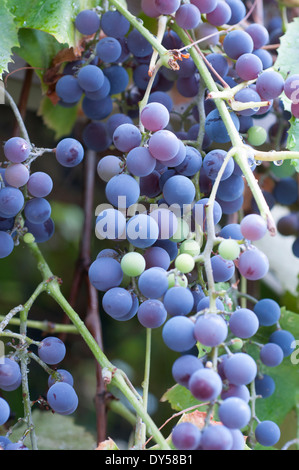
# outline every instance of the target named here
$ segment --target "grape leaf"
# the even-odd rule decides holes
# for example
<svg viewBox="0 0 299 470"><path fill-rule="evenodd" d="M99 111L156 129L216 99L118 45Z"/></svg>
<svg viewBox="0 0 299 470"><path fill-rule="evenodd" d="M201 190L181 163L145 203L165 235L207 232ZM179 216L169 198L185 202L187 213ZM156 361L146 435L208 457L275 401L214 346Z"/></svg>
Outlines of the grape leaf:
<svg viewBox="0 0 299 470"><path fill-rule="evenodd" d="M47 33L42 31L21 28L19 31L19 47L14 47L13 52L24 59L31 67L35 67L36 74L41 78L45 72L50 66L53 57L65 46L59 43L54 37Z"/></svg>
<svg viewBox="0 0 299 470"><path fill-rule="evenodd" d="M34 410L32 416L38 438L38 446L39 450L94 450L96 447L96 438L91 434L82 426L76 424L73 416L64 416L57 414L53 414L50 412L42 412L38 410ZM9 438L14 442L15 442L22 437L26 428L25 424L17 428ZM25 445L31 448L29 437L25 441Z"/></svg>
<svg viewBox="0 0 299 470"><path fill-rule="evenodd" d="M15 22L19 28L30 28L47 32L55 37L58 42L62 43L66 43L70 46L74 46L79 37L74 27L74 20L78 12L82 9L95 7L97 3L95 0L28 0L7 0L7 5L11 12L15 17Z"/></svg>
<svg viewBox="0 0 299 470"><path fill-rule="evenodd" d="M275 69L281 73L285 79L288 75L299 74L299 62L295 59L298 54L299 30L299 18L297 17L290 23L288 25L286 33L280 38L280 45L277 51L278 55L275 65ZM290 120L290 127L288 130L288 136L286 148L291 151L299 151L299 119L292 117ZM285 110L290 111L291 107L291 101L286 96L284 91L280 97L281 101L282 100ZM299 172L299 161L294 159L290 161L295 167L296 171Z"/></svg>
<svg viewBox="0 0 299 470"><path fill-rule="evenodd" d="M19 45L18 39L17 28L14 22L13 16L7 8L6 5L6 1L0 3L0 78L2 77L3 73L7 71L8 63L12 61L12 48Z"/></svg>
<svg viewBox="0 0 299 470"><path fill-rule="evenodd" d="M194 397L188 389L178 384L176 384L165 392L161 399L161 402L169 402L173 410L179 411L186 410L191 407L196 406L200 406L200 402Z"/></svg>
<svg viewBox="0 0 299 470"><path fill-rule="evenodd" d="M38 114L42 116L43 120L47 127L55 132L55 139L58 140L63 137L68 136L71 132L76 121L77 117L78 109L78 105L73 107L67 108L57 105L55 106L52 102L48 97L44 97L41 103Z"/></svg>

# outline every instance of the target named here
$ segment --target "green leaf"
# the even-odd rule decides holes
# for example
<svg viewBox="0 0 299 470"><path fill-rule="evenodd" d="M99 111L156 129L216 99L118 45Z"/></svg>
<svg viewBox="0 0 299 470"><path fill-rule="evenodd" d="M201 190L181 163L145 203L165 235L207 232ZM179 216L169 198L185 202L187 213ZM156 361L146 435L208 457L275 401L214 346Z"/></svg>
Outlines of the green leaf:
<svg viewBox="0 0 299 470"><path fill-rule="evenodd" d="M75 123L77 118L78 108L79 105L69 108L65 108L59 105L54 105L48 97L44 97L41 103L39 111L39 115L41 115L45 124L46 124L48 128L54 131L55 135L55 139L58 140L63 137L68 136L71 132Z"/></svg>
<svg viewBox="0 0 299 470"><path fill-rule="evenodd" d="M75 424L75 419L71 416L64 416L57 414L53 414L50 412L42 412L38 410L34 410L32 416L37 437L38 449L41 450L94 450L96 446L95 438L81 426ZM13 442L21 438L26 428L24 425L17 428L10 437ZM30 440L28 436L24 444L30 448Z"/></svg>
<svg viewBox="0 0 299 470"><path fill-rule="evenodd" d="M200 402L194 397L188 389L180 385L176 384L165 392L161 399L162 402L169 402L173 410L179 411L186 410L191 407L196 406L200 406ZM201 410L204 411L204 407L202 407Z"/></svg>
<svg viewBox="0 0 299 470"><path fill-rule="evenodd" d="M62 43L66 43L70 46L74 46L79 36L75 30L74 25L74 20L80 9L93 7L97 4L96 0L25 0L7 0L7 5L11 12L15 17L15 21L19 28L30 28L47 32L55 37L58 42Z"/></svg>
<svg viewBox="0 0 299 470"><path fill-rule="evenodd" d="M299 62L295 59L298 54L299 30L299 18L297 17L290 23L288 25L286 33L280 38L280 46L277 51L278 55L275 65L275 69L281 73L285 79L288 75L299 74ZM290 127L288 131L288 137L286 146L288 150L295 151L299 151L299 119L292 117L290 120ZM284 93L280 97L284 105L285 110L291 111L291 100L288 99ZM299 171L299 162L295 159L291 161L298 173Z"/></svg>
<svg viewBox="0 0 299 470"><path fill-rule="evenodd" d="M11 57L12 55L12 48L19 45L18 40L17 28L14 22L13 16L7 8L6 1L0 3L0 79L4 72L8 70L8 63L12 61Z"/></svg>
<svg viewBox="0 0 299 470"><path fill-rule="evenodd" d="M42 31L21 28L19 31L19 47L13 49L13 52L24 59L30 66L35 67L37 75L41 78L47 69L50 67L53 57L65 46L59 43L54 37L47 33Z"/></svg>

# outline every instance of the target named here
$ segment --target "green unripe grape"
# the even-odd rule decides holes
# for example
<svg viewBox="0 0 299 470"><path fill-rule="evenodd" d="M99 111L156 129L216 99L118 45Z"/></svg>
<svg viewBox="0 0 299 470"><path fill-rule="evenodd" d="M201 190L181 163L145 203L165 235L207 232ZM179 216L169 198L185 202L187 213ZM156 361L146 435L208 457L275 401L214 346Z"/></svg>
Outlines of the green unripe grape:
<svg viewBox="0 0 299 470"><path fill-rule="evenodd" d="M294 175L296 171L295 166L291 164L290 160L285 160L281 166L274 165L276 164L272 162L271 161L270 169L271 167L271 172L276 176L280 178L290 177L290 176Z"/></svg>
<svg viewBox="0 0 299 470"><path fill-rule="evenodd" d="M193 258L190 254L181 254L176 258L175 263L175 267L182 273L188 273L192 271L195 265L195 262Z"/></svg>
<svg viewBox="0 0 299 470"><path fill-rule="evenodd" d="M121 263L121 267L124 273L125 274L131 277L135 277L141 275L142 273L145 269L146 263L144 257L140 254L136 252L130 252L126 254L122 257Z"/></svg>
<svg viewBox="0 0 299 470"><path fill-rule="evenodd" d="M239 257L240 251L240 247L238 243L234 240L230 239L226 239L220 243L218 249L219 255L223 258L227 260L234 260Z"/></svg>
<svg viewBox="0 0 299 470"><path fill-rule="evenodd" d="M178 227L176 231L172 237L171 236L170 240L178 243L186 239L189 234L189 228L188 224L185 220L181 219L178 219Z"/></svg>
<svg viewBox="0 0 299 470"><path fill-rule="evenodd" d="M248 135L247 140L250 145L255 146L260 146L264 144L266 142L267 138L267 132L263 127L259 126L252 126L248 131Z"/></svg>
<svg viewBox="0 0 299 470"><path fill-rule="evenodd" d="M231 346L230 346L233 351L238 351L243 348L243 343L242 339L238 338L234 338L231 342Z"/></svg>
<svg viewBox="0 0 299 470"><path fill-rule="evenodd" d="M34 243L35 242L35 238L33 234L29 233L26 233L23 238L23 241L28 244Z"/></svg>
<svg viewBox="0 0 299 470"><path fill-rule="evenodd" d="M200 247L198 243L194 240L190 240L192 239L188 240L185 240L180 246L180 253L183 254L185 253L190 255L194 257L195 256L199 255L200 251Z"/></svg>
<svg viewBox="0 0 299 470"><path fill-rule="evenodd" d="M186 288L188 285L188 281L185 275L176 275L173 273L172 273L168 275L168 282L169 288L174 287L177 285L181 286Z"/></svg>

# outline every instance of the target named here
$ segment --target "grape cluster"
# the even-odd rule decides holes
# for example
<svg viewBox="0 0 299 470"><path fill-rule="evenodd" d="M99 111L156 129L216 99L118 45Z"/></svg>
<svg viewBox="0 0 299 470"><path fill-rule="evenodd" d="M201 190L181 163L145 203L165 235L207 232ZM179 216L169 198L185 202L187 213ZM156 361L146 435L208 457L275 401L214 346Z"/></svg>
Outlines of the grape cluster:
<svg viewBox="0 0 299 470"><path fill-rule="evenodd" d="M105 194L111 206L100 211L96 220L97 238L116 241L115 249L102 249L89 269L89 278L94 287L103 293L102 304L104 311L116 321L126 321L136 317L144 328L162 328L162 338L168 348L181 354L173 365L172 372L176 383L187 388L197 400L217 406L220 424L208 423L201 431L193 423L179 423L172 431L172 442L177 449L243 449L247 426L254 431L255 440L265 446L274 446L281 436L278 426L272 421L259 421L248 405L252 393L264 398L274 393L275 383L269 375L263 373L263 366L276 367L292 352L294 337L279 326L280 308L272 299L263 299L257 302L253 310L236 306L233 312L226 296L219 295L212 304L205 285L209 274L201 258L208 229L206 209L211 191L228 151L224 149L231 140L218 110L207 93L204 103L204 115L195 102L202 81L191 57L183 58L179 70L160 69L155 78L147 104L137 110L149 82L148 69L152 49L136 30L107 28L108 12L103 14L98 25L106 36L107 42L98 41L95 49L97 70L83 64L75 77L80 86L80 76L86 69L86 79L95 80L101 68L110 81L109 71L117 67L124 73L129 60L134 69L132 86L122 78L124 87L116 93L123 93L128 112L107 113L103 118L88 114L88 106L82 106L102 144L94 148L84 132L85 145L96 150L110 150L99 162L97 170L100 178L106 185ZM291 77L285 81L280 73L272 69L274 55L262 48L277 37L262 25L252 23L245 28L232 28L246 16L246 8L241 0L214 1L194 0L184 5L178 0L142 0L142 9L150 18L169 14L182 29L194 29L196 39L204 38L203 48L212 49L204 55L219 88L239 86L232 99L241 106L229 110L233 123L246 142L248 162L252 170L256 172L255 149L266 142L267 132L253 121L275 110L281 93L294 92ZM244 177L238 164L231 158L222 175L213 207L213 221L218 240L210 261L213 280L216 284L229 282L241 276L251 281L263 280L269 269L269 260L253 243L265 237L267 224L254 208L238 223L226 223L227 217L239 211L244 205ZM259 326L276 326L266 345L257 345L258 362L247 351L247 343L253 342ZM111 54L111 63L98 53L101 42L105 50L112 41L113 32L122 47L127 46L129 55L118 60ZM177 126L173 103L168 93L173 87L183 97L191 101L187 113ZM178 35L170 29L165 33L162 43L168 49L179 49L184 46ZM274 190L276 202L281 203L285 193L280 179ZM189 353L196 344L209 351L199 358ZM224 24L232 26L221 43L218 28ZM109 22L117 17L126 23L119 13L110 11ZM274 31L277 36L282 35L280 24ZM135 213L135 204L146 203ZM204 135L198 140L202 127L204 118ZM104 107L98 102L96 109L100 112ZM253 382L255 392L248 388ZM122 245L126 240L130 250ZM198 219L198 209L203 217ZM139 117L139 125L133 122ZM200 22L203 14L206 21Z"/></svg>
<svg viewBox="0 0 299 470"><path fill-rule="evenodd" d="M78 397L73 387L74 383L73 376L69 371L55 368L65 358L66 352L66 348L63 342L59 338L50 336L43 339L38 346L38 356L45 366L55 366L53 369L48 368L49 374L48 382L47 403L51 408L55 412L62 415L68 415L73 413L76 409L78 405ZM3 361L0 365L0 386L1 390L8 392L16 390L21 386L22 378L17 349L15 355L10 357L3 357ZM29 450L21 441L13 444L9 438L0 436L0 447L5 450ZM10 407L5 399L0 398L0 426L8 422L10 418Z"/></svg>
<svg viewBox="0 0 299 470"><path fill-rule="evenodd" d="M117 11L82 10L75 19L75 28L85 37L85 49L80 60L66 64L55 86L60 106L71 107L80 104L83 112L89 121L81 135L84 147L102 153L97 168L98 177L105 185L105 194L110 206L100 209L96 219L96 234L99 239L116 242L114 247L101 250L89 267L89 281L101 294L102 308L114 321L129 321L135 317L144 328L160 329L166 347L180 355L172 365L172 375L176 384L186 388L194 398L212 408L216 407L220 423L207 422L202 430L192 423L180 422L172 430L172 443L177 450L240 450L244 448L244 434L264 446L274 446L280 438L280 428L273 421L259 421L248 404L251 399L266 398L275 392L275 383L271 376L263 372L264 367L276 367L293 352L294 336L279 326L280 308L276 302L267 298L257 301L253 309L242 307L233 298L231 285L242 277L250 281L263 280L269 271L269 260L255 244L267 234L267 223L254 206L239 223L230 223L230 216L241 210L244 204L245 178L239 165L231 157L222 173L215 200L210 204L211 193L229 151L230 136L210 93L206 89L193 60L188 53L179 55L179 66L177 70L161 66L149 91L149 67L154 47ZM186 31L193 30L194 38L200 42L204 57L220 94L231 91L229 112L233 124L243 139L249 166L257 175L260 165L255 160L255 150L267 140L267 132L255 121L270 113L283 113L280 98L283 92L292 102L292 116L298 117L297 76L284 77L272 68L276 56L263 48L269 43L275 43L282 33L281 26L273 21L266 27L255 23L241 25L248 11L241 0L192 0L189 4L176 0L142 0L141 9L151 19L170 14L169 26L161 43L166 49L178 52L185 47L178 34L170 28L174 24ZM50 194L53 184L50 176L40 172L30 174L31 162L37 151L23 138L11 138L5 145L6 167L0 169L0 258L11 254L21 222L19 216L24 215L26 227L38 243L48 240L54 231L50 205L45 198ZM79 405L72 377L66 370L58 369L49 379L47 401L53 411L65 415L73 413ZM286 177L276 177L272 195L265 192L267 202L291 205L298 201L298 185L292 173ZM76 139L66 138L59 142L55 150L57 161L65 167L74 167L83 160L84 148ZM65 354L65 346L57 338L49 337L41 342L38 353L41 360L50 365L60 364ZM299 217L295 212L277 224L280 233L297 235L293 250L299 256ZM10 361L3 377L3 387L20 386L20 376L15 372L9 372ZM170 94L172 90L189 103L183 113L177 113ZM273 327L266 345L258 344L254 338L260 327ZM9 407L4 400L0 404L0 417L4 424L9 416ZM216 234L208 261L204 253L212 232ZM248 344L255 345L257 360L249 352ZM228 26L224 39L220 39L223 25ZM192 353L197 344L200 357ZM211 283L218 288L211 293ZM20 367L12 360L15 369Z"/></svg>
<svg viewBox="0 0 299 470"><path fill-rule="evenodd" d="M31 172L31 163L46 150L55 152L57 161L64 167L71 168L79 164L84 156L84 149L80 142L72 138L62 139L57 145L56 149L38 149L32 146L24 139L20 137L12 137L4 144L4 154L7 160L0 168L0 258L5 258L11 254L19 236L27 232L31 234L34 238L26 240L34 240L38 243L47 242L52 236L55 229L54 222L51 216L51 206L46 198L51 193L53 186L53 179L46 173L41 171Z"/></svg>

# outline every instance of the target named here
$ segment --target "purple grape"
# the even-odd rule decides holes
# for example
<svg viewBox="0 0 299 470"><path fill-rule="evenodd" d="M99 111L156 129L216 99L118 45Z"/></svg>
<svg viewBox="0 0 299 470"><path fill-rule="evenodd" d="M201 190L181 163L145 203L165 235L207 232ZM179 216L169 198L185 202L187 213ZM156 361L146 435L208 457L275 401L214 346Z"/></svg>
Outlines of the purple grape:
<svg viewBox="0 0 299 470"><path fill-rule="evenodd" d="M144 249L152 245L157 241L159 234L159 228L157 222L153 218L146 214L138 214L130 219L127 223L126 230L126 237L129 242L135 247Z"/></svg>
<svg viewBox="0 0 299 470"><path fill-rule="evenodd" d="M224 425L230 429L241 429L246 426L249 422L251 417L251 412L250 408L246 402L241 399L237 397L231 397L224 400L219 407L218 411L220 420Z"/></svg>
<svg viewBox="0 0 299 470"><path fill-rule="evenodd" d="M263 364L267 366L268 367L275 367L279 365L283 360L284 356L283 351L280 346L274 343L266 343L261 349L260 354L260 358Z"/></svg>
<svg viewBox="0 0 299 470"><path fill-rule="evenodd" d="M216 72L222 77L226 76L228 72L229 68L228 63L224 56L220 54L216 53L212 53L205 56L208 61L213 67ZM218 78L213 71L211 73L215 80L218 80Z"/></svg>
<svg viewBox="0 0 299 470"><path fill-rule="evenodd" d="M153 299L158 299L164 295L168 288L168 280L166 272L162 269L157 267L153 267L144 271L140 276L138 280L138 287L140 291L145 297Z"/></svg>
<svg viewBox="0 0 299 470"><path fill-rule="evenodd" d="M129 77L128 73L125 68L120 65L111 65L111 66L104 69L103 72L104 74L108 79L110 83L110 95L115 95L121 93L126 90L127 86L129 82Z"/></svg>
<svg viewBox="0 0 299 470"><path fill-rule="evenodd" d="M143 12L148 16L152 18L154 18L160 16L160 12L158 11L156 6L155 4L155 0L141 0L141 7Z"/></svg>
<svg viewBox="0 0 299 470"><path fill-rule="evenodd" d="M93 92L89 92L87 91L86 90L85 95L89 100L100 101L107 97L110 93L111 89L110 83L107 77L105 75L103 85L97 90Z"/></svg>
<svg viewBox="0 0 299 470"><path fill-rule="evenodd" d="M180 4L180 0L155 0L155 5L160 14L169 15L176 11L179 8Z"/></svg>
<svg viewBox="0 0 299 470"><path fill-rule="evenodd" d="M252 39L250 35L244 31L240 30L235 30L228 33L225 37L223 43L223 47L226 54L232 59L236 60L242 55L246 53L251 53L253 50L254 44Z"/></svg>
<svg viewBox="0 0 299 470"><path fill-rule="evenodd" d="M258 56L250 53L245 53L238 58L236 64L236 71L240 78L245 81L256 79L263 69L263 64Z"/></svg>
<svg viewBox="0 0 299 470"><path fill-rule="evenodd" d="M202 401L211 401L216 399L221 392L222 388L222 382L220 376L216 372L211 369L207 368L203 368L196 371L191 375L188 386L192 394L197 400Z"/></svg>
<svg viewBox="0 0 299 470"><path fill-rule="evenodd" d="M189 381L192 374L196 371L203 368L203 364L201 360L197 357L189 354L185 354L176 359L172 367L172 375L175 381L179 384L187 388L188 388Z"/></svg>
<svg viewBox="0 0 299 470"><path fill-rule="evenodd" d="M232 14L230 19L228 23L230 25L234 25L238 23L245 17L246 13L246 8L244 4L241 0L225 0L228 5L230 6Z"/></svg>
<svg viewBox="0 0 299 470"><path fill-rule="evenodd" d="M1 425L5 424L8 420L10 416L10 408L7 402L7 401L2 398L0 398L0 425Z"/></svg>
<svg viewBox="0 0 299 470"><path fill-rule="evenodd" d="M28 221L34 224L42 224L46 222L50 218L51 212L51 206L47 200L43 198L33 198L26 203L24 210L24 215Z"/></svg>
<svg viewBox="0 0 299 470"><path fill-rule="evenodd" d="M122 52L121 44L120 44L118 40L112 37L105 37L100 40L97 45L95 51L97 56L104 62L109 63L116 62L119 58Z"/></svg>
<svg viewBox="0 0 299 470"><path fill-rule="evenodd" d="M175 157L179 150L179 141L175 135L175 134L170 131L164 129L154 133L149 140L149 150L153 156L155 158L163 162L171 159Z"/></svg>
<svg viewBox="0 0 299 470"><path fill-rule="evenodd" d="M245 353L237 353L228 357L224 364L224 372L226 377L231 384L238 385L246 385L250 383L255 379L257 372L257 367L255 362L252 357Z"/></svg>
<svg viewBox="0 0 299 470"><path fill-rule="evenodd" d="M188 177L181 175L175 175L167 180L163 188L163 194L166 201L168 205L177 204L181 207L192 203L194 199L195 195L195 188L193 183Z"/></svg>
<svg viewBox="0 0 299 470"><path fill-rule="evenodd" d="M244 385L236 386L238 385L229 384L227 389L223 389L221 394L221 398L224 400L230 397L237 397L241 399L245 402L248 403L250 398L250 393L247 387Z"/></svg>
<svg viewBox="0 0 299 470"><path fill-rule="evenodd" d="M251 248L242 253L239 258L238 264L238 268L242 276L249 280L255 281L261 279L268 273L269 267L269 262L266 256L261 251L256 248Z"/></svg>
<svg viewBox="0 0 299 470"><path fill-rule="evenodd" d="M61 377L59 379L55 379L50 375L48 379L48 386L50 387L55 383L59 381L59 382L63 382L67 383L72 386L74 385L74 380L72 374L66 370L62 369L57 369L56 373L57 372Z"/></svg>
<svg viewBox="0 0 299 470"><path fill-rule="evenodd" d="M219 236L224 238L227 239L232 238L230 239L241 240L243 239L243 236L240 229L240 224L227 224L229 225L225 225L221 230L219 234Z"/></svg>
<svg viewBox="0 0 299 470"><path fill-rule="evenodd" d="M56 159L62 166L67 167L73 167L78 165L83 160L84 156L84 151L83 147L80 142L75 139L71 138L65 138L59 142L56 148Z"/></svg>
<svg viewBox="0 0 299 470"><path fill-rule="evenodd" d="M128 20L119 12L117 10L113 11L108 11L103 14L101 18L101 27L104 32L106 36L110 37L121 38L126 35L130 28L130 24Z"/></svg>
<svg viewBox="0 0 299 470"><path fill-rule="evenodd" d="M294 351L296 342L294 336L289 331L280 329L275 331L270 335L269 342L274 343L281 347L283 351L284 357L288 357Z"/></svg>
<svg viewBox="0 0 299 470"><path fill-rule="evenodd" d="M98 90L103 86L104 82L104 75L101 69L94 65L89 65L84 66L80 69L77 78L78 82L81 88L85 91L94 92Z"/></svg>
<svg viewBox="0 0 299 470"><path fill-rule="evenodd" d="M163 304L160 300L154 299L150 299L143 302L140 306L138 310L137 316L140 323L146 328L157 328L164 324L166 320L167 316L167 312Z"/></svg>
<svg viewBox="0 0 299 470"><path fill-rule="evenodd" d="M208 309L210 304L210 300L209 296L205 296L198 302L197 307L197 311L201 311L205 309ZM218 297L216 300L216 308L221 311L224 311L224 305Z"/></svg>
<svg viewBox="0 0 299 470"><path fill-rule="evenodd" d="M25 161L29 156L31 150L30 145L27 141L20 137L12 137L14 138L11 138L5 143L4 148L4 153L6 158L10 161L14 163L21 163Z"/></svg>
<svg viewBox="0 0 299 470"><path fill-rule="evenodd" d="M235 98L236 100L242 102L240 103L255 102L257 103L261 101L261 99L259 95L254 89L250 87L246 87L236 93ZM238 112L243 116L251 116L257 113L259 109L258 105L257 107L252 108L248 108L240 111Z"/></svg>
<svg viewBox="0 0 299 470"><path fill-rule="evenodd" d="M263 49L258 49L253 51L253 54L260 58L261 61L263 65L263 70L268 69L266 68L272 67L273 63L273 59L272 56L267 50Z"/></svg>
<svg viewBox="0 0 299 470"><path fill-rule="evenodd" d="M275 391L275 383L273 379L273 378L266 374L261 375L263 376L257 376L255 380L255 388L256 394L261 396L262 398L266 398L272 396Z"/></svg>
<svg viewBox="0 0 299 470"><path fill-rule="evenodd" d="M139 186L137 182L132 176L124 174L120 174L115 176L110 179L106 186L105 190L107 199L113 206L121 208L127 208L136 203L138 199L140 194L140 190Z"/></svg>
<svg viewBox="0 0 299 470"><path fill-rule="evenodd" d="M183 97L188 98L193 98L198 94L199 88L199 78L197 75L193 75L189 77L179 77L176 84L177 86L177 90Z"/></svg>
<svg viewBox="0 0 299 470"><path fill-rule="evenodd" d="M154 158L146 147L136 147L130 150L127 156L126 161L127 168L129 172L136 176L141 176L141 177L149 175L155 168L157 160Z"/></svg>
<svg viewBox="0 0 299 470"><path fill-rule="evenodd" d="M263 25L255 23L252 23L247 27L245 31L250 35L253 41L254 45L254 50L259 49L266 45L269 41L269 35L268 31Z"/></svg>
<svg viewBox="0 0 299 470"><path fill-rule="evenodd" d="M169 268L170 262L170 257L168 253L165 249L155 246L150 246L152 247L147 248L143 254L144 258L146 262L146 269L148 269L152 267L160 267L166 270Z"/></svg>
<svg viewBox="0 0 299 470"><path fill-rule="evenodd" d="M241 221L240 225L240 229L243 236L246 239L253 241L259 240L264 237L267 231L267 224L265 220L259 215L255 214L249 214Z"/></svg>
<svg viewBox="0 0 299 470"><path fill-rule="evenodd" d="M243 339L252 337L257 331L259 327L259 322L257 317L254 312L246 308L240 308L233 313L230 319L229 324L230 329L234 335L238 337Z"/></svg>
<svg viewBox="0 0 299 470"><path fill-rule="evenodd" d="M216 9L217 4L217 0L191 0L191 4L195 5L200 11L202 14L211 12Z"/></svg>
<svg viewBox="0 0 299 470"><path fill-rule="evenodd" d="M27 183L29 179L29 171L26 166L20 163L21 164L13 164L7 167L5 171L5 178L7 182L9 185L14 187L19 188Z"/></svg>
<svg viewBox="0 0 299 470"><path fill-rule="evenodd" d="M169 349L179 352L189 351L196 343L196 340L194 336L194 325L193 321L189 318L185 316L176 316L171 318L167 321L163 327L162 333L162 337L164 342Z"/></svg>
<svg viewBox="0 0 299 470"><path fill-rule="evenodd" d="M158 239L168 239L172 237L176 233L178 226L178 221L176 216L174 212L167 208L161 207L150 212L150 217L154 219L158 226L159 230Z"/></svg>
<svg viewBox="0 0 299 470"><path fill-rule="evenodd" d="M40 344L38 348L38 354L41 359L47 364L51 365L60 363L64 359L66 352L66 348L63 342L59 338L53 337L48 337L43 339Z"/></svg>
<svg viewBox="0 0 299 470"><path fill-rule="evenodd" d="M292 74L285 80L284 87L284 91L287 97L293 102L297 103L298 102L297 93L298 95L299 85L299 74Z"/></svg>
<svg viewBox="0 0 299 470"><path fill-rule="evenodd" d="M109 135L105 124L101 122L90 122L85 128L82 135L83 141L86 147L97 152L100 152L108 149L112 142L112 138Z"/></svg>
<svg viewBox="0 0 299 470"><path fill-rule="evenodd" d="M172 442L175 448L179 450L193 450L197 449L200 443L201 433L198 427L194 424L190 422L181 422L175 426L172 430L171 438L172 436Z"/></svg>
<svg viewBox="0 0 299 470"><path fill-rule="evenodd" d="M52 179L47 173L41 172L36 172L31 174L27 184L27 188L29 192L32 196L40 198L40 197L44 197L48 196L51 192L53 187L53 183Z"/></svg>
<svg viewBox="0 0 299 470"><path fill-rule="evenodd" d="M14 243L13 239L10 234L7 233L3 231L0 231L0 259L5 258L11 254L14 248Z"/></svg>
<svg viewBox="0 0 299 470"><path fill-rule="evenodd" d="M175 17L176 23L177 21L178 26L186 30L196 28L200 22L201 21L201 17L200 12L196 6L191 4L184 4L180 6L176 12Z"/></svg>
<svg viewBox="0 0 299 470"><path fill-rule="evenodd" d="M233 261L223 259L220 255L215 255L217 256L212 257L211 262L213 274L214 281L217 282L226 282L230 280L233 276L235 272L235 266Z"/></svg>
<svg viewBox="0 0 299 470"><path fill-rule="evenodd" d="M258 319L261 326L271 326L277 323L280 317L281 313L279 304L272 299L262 299L255 304L254 308L254 312Z"/></svg>
<svg viewBox="0 0 299 470"><path fill-rule="evenodd" d="M54 223L52 219L51 218L50 218L43 223L39 224L32 223L27 220L25 220L25 226L28 230L28 232L32 234L35 238L35 242L38 243L42 243L47 241L53 236L55 229Z"/></svg>
<svg viewBox="0 0 299 470"><path fill-rule="evenodd" d="M8 387L16 383L20 376L21 375L20 368L19 364L15 361L9 358L5 357L4 360L5 361L0 364L0 387Z"/></svg>
<svg viewBox="0 0 299 470"><path fill-rule="evenodd" d="M16 216L20 212L23 207L24 203L24 197L22 193L19 189L11 187L5 187L0 190L0 209L1 217L11 218Z"/></svg>
<svg viewBox="0 0 299 470"><path fill-rule="evenodd" d="M130 293L126 289L119 287L114 287L105 292L102 300L102 304L103 308L108 315L115 319L118 319L128 314L132 307L133 303L132 297Z"/></svg>
<svg viewBox="0 0 299 470"><path fill-rule="evenodd" d="M186 315L191 312L194 302L193 296L190 290L183 287L179 286L177 287L173 287L168 290L164 296L163 302L168 314L171 316L182 315Z"/></svg>
<svg viewBox="0 0 299 470"><path fill-rule="evenodd" d="M194 333L196 339L202 344L206 346L213 347L217 346L224 342L226 338L228 333L228 329L226 323L220 315L209 313L199 316L195 324Z"/></svg>
<svg viewBox="0 0 299 470"><path fill-rule="evenodd" d="M140 116L141 122L145 128L152 132L156 132L156 131L164 129L168 125L169 119L169 113L167 109L164 105L159 103L154 102L146 105L142 110Z"/></svg>
<svg viewBox="0 0 299 470"><path fill-rule="evenodd" d="M78 397L74 389L70 384L63 382L57 382L50 387L47 393L47 400L51 408L57 413L65 415L74 412L78 405Z"/></svg>
<svg viewBox="0 0 299 470"><path fill-rule="evenodd" d="M258 424L255 430L255 436L258 442L264 446L265 446L269 447L274 445L279 441L280 437L280 430L276 423L272 421L268 420L264 421L263 421Z"/></svg>
<svg viewBox="0 0 299 470"><path fill-rule="evenodd" d="M201 441L200 445L203 450L230 450L233 445L233 439L232 435L230 431L227 427L217 424L219 425L209 425L203 432Z"/></svg>
<svg viewBox="0 0 299 470"><path fill-rule="evenodd" d="M117 174L121 173L121 164L122 164L121 160L117 157L110 155L102 158L99 162L97 166L97 172L99 176L103 181L108 182L112 177L117 175Z"/></svg>
<svg viewBox="0 0 299 470"><path fill-rule="evenodd" d="M80 85L77 78L72 75L64 75L57 81L55 90L58 96L64 103L68 103L73 104L78 102L83 94L83 90Z"/></svg>
<svg viewBox="0 0 299 470"><path fill-rule="evenodd" d="M227 3L222 0L219 0L214 10L206 15L207 21L214 26L221 26L228 23L231 19L232 11L230 7Z"/></svg>
<svg viewBox="0 0 299 470"><path fill-rule="evenodd" d="M284 89L284 80L281 74L275 71L264 71L258 78L256 84L256 89L262 100L269 100L277 98L281 94Z"/></svg>
<svg viewBox="0 0 299 470"><path fill-rule="evenodd" d="M82 102L82 109L84 113L89 119L94 120L100 120L105 118L109 116L113 109L113 104L112 100L110 96L106 96L106 97L98 101L93 99L89 99L86 95Z"/></svg>
<svg viewBox="0 0 299 470"><path fill-rule="evenodd" d="M188 146L185 146L185 157L183 161L178 165L175 166L176 171L181 175L190 177L195 175L200 169L202 165L202 158L200 152L196 149L192 147ZM167 163L169 167L169 162L167 162Z"/></svg>
<svg viewBox="0 0 299 470"><path fill-rule="evenodd" d="M86 35L91 35L95 33L99 30L100 26L100 19L98 15L95 11L86 9L81 11L80 12L76 17L75 22L75 26L76 28L81 34Z"/></svg>
<svg viewBox="0 0 299 470"><path fill-rule="evenodd" d="M134 29L128 34L127 39L127 46L130 52L136 57L141 58L146 57L152 53L152 46L148 41L138 30Z"/></svg>
<svg viewBox="0 0 299 470"><path fill-rule="evenodd" d="M113 142L117 149L123 152L128 152L134 148L139 146L141 142L141 134L139 130L135 125L129 124L123 124L118 126L116 130L114 131L113 136Z"/></svg>
<svg viewBox="0 0 299 470"><path fill-rule="evenodd" d="M119 262L112 258L105 257L96 259L91 265L89 269L89 278L91 283L97 290L105 292L113 287L117 287L121 284L123 277L123 273Z"/></svg>
<svg viewBox="0 0 299 470"><path fill-rule="evenodd" d="M228 153L221 149L214 149L206 154L203 163L203 167L205 170L206 174L211 180L215 180L217 176L225 158ZM234 167L234 160L230 159L227 164L223 173L221 180L222 181L228 178L233 173Z"/></svg>

